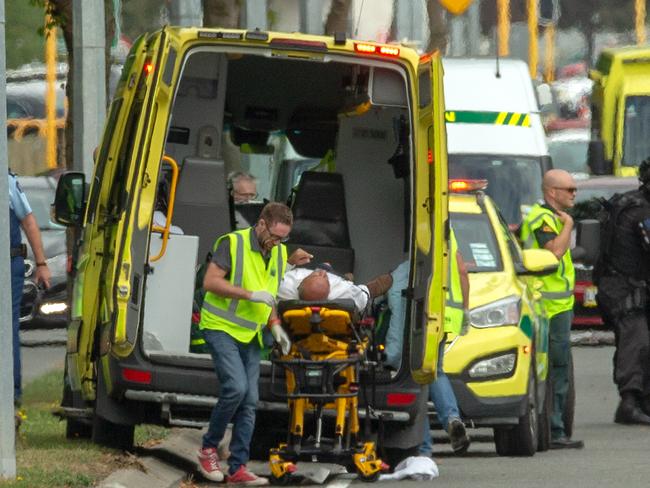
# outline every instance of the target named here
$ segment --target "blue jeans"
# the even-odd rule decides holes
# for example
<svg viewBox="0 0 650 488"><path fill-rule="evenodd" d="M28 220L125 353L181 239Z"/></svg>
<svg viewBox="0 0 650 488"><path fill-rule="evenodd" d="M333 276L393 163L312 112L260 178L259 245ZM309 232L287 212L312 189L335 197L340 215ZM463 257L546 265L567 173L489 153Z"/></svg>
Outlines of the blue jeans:
<svg viewBox="0 0 650 488"><path fill-rule="evenodd" d="M203 329L204 338L209 346L220 385L219 399L212 412L208 430L203 437L203 448L216 447L222 439L229 423L233 423L232 436L230 444L229 471L231 475L242 465L247 463L249 459L250 445L255 424L255 413L259 395L258 386L260 363L260 347L256 336L248 345L238 341L225 332L207 329Z"/></svg>
<svg viewBox="0 0 650 488"><path fill-rule="evenodd" d="M565 409L569 387L569 368L571 351L570 332L573 315L573 311L569 310L560 313L554 316L550 319L549 348L549 373L553 391L553 408L551 418L551 430L552 438L555 439L566 435L564 428L563 416Z"/></svg>
<svg viewBox="0 0 650 488"><path fill-rule="evenodd" d="M440 343L438 352L437 379L429 385L430 397L435 407L439 422L445 430L447 430L449 419L455 417L460 419L460 414L455 395L448 377L444 372L443 365L444 350L446 345L446 341L444 338ZM423 441L419 449L421 455L430 455L433 448L433 442L431 434L429 422L426 421Z"/></svg>
<svg viewBox="0 0 650 488"><path fill-rule="evenodd" d="M409 262L405 261L398 266L391 274L393 282L387 294L388 305L391 312L391 316L386 336L385 343L386 365L390 366L396 370L400 368L404 335L405 314L406 304L406 298L402 296L402 292L408 285Z"/></svg>
<svg viewBox="0 0 650 488"><path fill-rule="evenodd" d="M22 387L20 337L19 333L20 327L20 307L23 291L25 266L23 257L15 257L11 259L11 273L12 307L13 363L14 389L14 400L15 404L19 404L21 400Z"/></svg>

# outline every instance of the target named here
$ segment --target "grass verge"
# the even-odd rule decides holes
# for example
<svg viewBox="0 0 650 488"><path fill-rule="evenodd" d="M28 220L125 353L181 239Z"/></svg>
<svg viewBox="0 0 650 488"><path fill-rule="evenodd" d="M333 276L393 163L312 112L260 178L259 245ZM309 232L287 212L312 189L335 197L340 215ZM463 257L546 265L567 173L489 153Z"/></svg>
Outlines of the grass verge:
<svg viewBox="0 0 650 488"><path fill-rule="evenodd" d="M115 470L129 467L140 468L136 457L123 452L100 447L85 439L66 440L65 431L66 423L51 415L52 409L59 405L63 386L63 370L56 370L46 374L30 383L24 388L22 409L26 415L16 441L17 478L10 481L0 481L0 488L36 488L40 487L57 488L66 488L94 486L102 479ZM139 445L151 445L166 437L169 430L161 427L147 426L136 427L135 442Z"/></svg>

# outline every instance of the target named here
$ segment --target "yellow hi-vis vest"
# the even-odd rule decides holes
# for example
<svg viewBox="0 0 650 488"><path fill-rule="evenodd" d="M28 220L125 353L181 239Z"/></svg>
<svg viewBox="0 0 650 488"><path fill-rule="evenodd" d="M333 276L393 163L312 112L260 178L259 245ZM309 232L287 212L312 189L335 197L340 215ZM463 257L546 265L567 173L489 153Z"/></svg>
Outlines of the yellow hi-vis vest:
<svg viewBox="0 0 650 488"><path fill-rule="evenodd" d="M463 314L463 303L462 290L460 276L456 254L458 250L456 238L452 228L450 234L449 245L450 251L449 255L448 278L448 286L446 294L446 301L444 317L444 332L451 333L459 334L462 328Z"/></svg>
<svg viewBox="0 0 650 488"><path fill-rule="evenodd" d="M543 284L541 289L542 301L549 318L562 312L573 309L574 301L575 272L569 249L560 259L560 265L555 273L539 277ZM539 249L540 247L535 236L535 231L545 225L558 235L563 228L563 224L555 213L539 204L535 204L531 209L522 224L520 236L525 249Z"/></svg>
<svg viewBox="0 0 650 488"><path fill-rule="evenodd" d="M251 248L251 237L252 227L230 233L220 237L212 248L216 250L222 239L229 239L230 243L231 265L229 276L230 283L234 285L250 291L267 291L275 297L286 268L287 258L286 246L279 244L272 249L267 265L261 253ZM262 329L266 324L272 308L263 303L257 303L246 300L234 299L222 297L208 291L205 296L201 312L200 329L220 330L226 332L239 342L248 343L256 336L262 345L261 333Z"/></svg>

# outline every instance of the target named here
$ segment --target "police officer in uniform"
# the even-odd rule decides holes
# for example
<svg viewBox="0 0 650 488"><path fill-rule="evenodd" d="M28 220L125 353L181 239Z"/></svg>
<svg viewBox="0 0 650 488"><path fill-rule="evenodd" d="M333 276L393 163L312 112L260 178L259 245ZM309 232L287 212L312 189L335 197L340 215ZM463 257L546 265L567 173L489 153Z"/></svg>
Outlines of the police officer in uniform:
<svg viewBox="0 0 650 488"><path fill-rule="evenodd" d="M24 259L27 255L26 245L22 243L21 227L23 229L34 255L36 268L34 274L36 284L49 287L51 276L45 257L39 228L26 196L20 187L16 175L8 173L9 201L10 240L11 274L12 308L14 376L14 402L16 406L20 406L22 390L21 359L19 328L20 307L24 284L25 266Z"/></svg>
<svg viewBox="0 0 650 488"><path fill-rule="evenodd" d="M561 262L555 273L540 277L543 284L541 290L543 304L550 320L549 345L549 371L554 395L551 419L551 449L580 448L584 446L583 442L570 439L566 434L563 418L569 387L569 368L571 355L570 332L573 314L575 273L569 248L573 226L573 219L565 211L573 206L577 190L572 176L564 170L555 169L549 171L544 175L543 186L544 203L534 205L522 223L520 236L525 248L549 249Z"/></svg>
<svg viewBox="0 0 650 488"><path fill-rule="evenodd" d="M449 281L446 297L444 331L445 335L439 345L436 380L429 385L430 398L435 407L439 422L448 433L453 452L458 455L464 454L470 446L470 440L466 428L460 417L460 413L455 395L450 382L443 368L443 360L447 334L464 335L469 331L469 277L462 256L458 249L455 233L452 228L450 233L449 246L450 254L448 271ZM428 420L425 424L424 439L419 449L420 455L431 456L433 448L433 442Z"/></svg>
<svg viewBox="0 0 650 488"><path fill-rule="evenodd" d="M291 344L289 338L282 328L275 309L275 296L288 264L299 265L309 262L311 255L299 249L288 259L286 248L282 243L287 240L293 223L291 209L280 203L269 203L263 209L255 226L235 231L220 237L215 244L213 256L205 275L203 286L206 292L201 311L200 327L211 352L220 387L219 400L212 412L208 431L203 437L202 448L198 451L199 470L207 480L219 482L224 479L217 454L217 448L225 433L228 422L233 424L226 479L228 483L255 486L268 484L268 479L255 475L246 468L255 421L255 411L258 398L259 367L263 327L268 326L284 354L288 354Z"/></svg>
<svg viewBox="0 0 650 488"><path fill-rule="evenodd" d="M650 300L649 296L650 276L650 158L642 162L639 168L640 188L614 197L606 204L608 215L603 227L600 258L594 273L598 291L597 299L599 307L608 322L613 324L616 340L616 352L614 358L614 380L618 388L621 399L615 415L615 422L625 424L641 424L650 425L650 351L649 326Z"/></svg>

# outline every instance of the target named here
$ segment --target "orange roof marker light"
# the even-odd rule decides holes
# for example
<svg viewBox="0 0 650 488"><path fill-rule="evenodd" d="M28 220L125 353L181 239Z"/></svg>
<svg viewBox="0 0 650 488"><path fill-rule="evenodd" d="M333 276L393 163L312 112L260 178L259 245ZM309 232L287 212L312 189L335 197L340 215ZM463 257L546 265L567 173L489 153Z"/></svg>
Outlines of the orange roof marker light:
<svg viewBox="0 0 650 488"><path fill-rule="evenodd" d="M488 181L484 179L449 179L449 188L452 193L462 193L473 192L482 190L486 190L488 185Z"/></svg>
<svg viewBox="0 0 650 488"><path fill-rule="evenodd" d="M400 52L399 47L393 46L379 45L363 43L354 43L355 51L360 53L367 54L377 54L381 55L394 57L399 56Z"/></svg>
<svg viewBox="0 0 650 488"><path fill-rule="evenodd" d="M146 75L148 75L153 72L154 68L154 65L150 62L146 62L144 65L144 70Z"/></svg>

